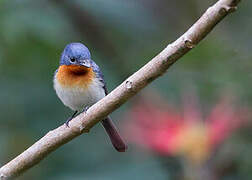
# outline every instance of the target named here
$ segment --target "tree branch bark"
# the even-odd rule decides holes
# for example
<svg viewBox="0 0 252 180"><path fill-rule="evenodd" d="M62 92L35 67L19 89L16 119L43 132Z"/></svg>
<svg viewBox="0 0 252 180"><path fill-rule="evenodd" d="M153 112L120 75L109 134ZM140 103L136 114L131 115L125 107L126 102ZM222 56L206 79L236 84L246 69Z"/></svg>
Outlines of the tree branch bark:
<svg viewBox="0 0 252 180"><path fill-rule="evenodd" d="M101 120L123 104L131 97L137 93L143 88L165 72L176 61L199 43L215 26L219 22L228 14L236 9L236 7L240 0L220 0L207 10L202 16L190 29L174 42L170 44L161 52L149 62L126 80L109 94L91 107L88 110L85 114L81 114L72 120L69 124L70 128L66 128L65 124L49 132L38 141L18 156L5 165L0 168L0 180L4 180L19 176L22 173L32 167L46 157L50 153L69 141L85 132L89 132L92 127Z"/></svg>

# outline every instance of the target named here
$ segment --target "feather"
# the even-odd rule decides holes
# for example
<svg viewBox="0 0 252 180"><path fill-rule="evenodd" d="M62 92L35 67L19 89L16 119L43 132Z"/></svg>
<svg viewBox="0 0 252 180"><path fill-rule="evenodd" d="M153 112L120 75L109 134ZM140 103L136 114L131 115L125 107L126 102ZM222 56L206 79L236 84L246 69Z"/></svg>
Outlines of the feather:
<svg viewBox="0 0 252 180"><path fill-rule="evenodd" d="M93 68L87 68L83 66L73 65L61 65L59 68L57 74L56 72L56 77L59 84L63 87L72 87L87 88L93 80L95 77L95 72L91 69Z"/></svg>

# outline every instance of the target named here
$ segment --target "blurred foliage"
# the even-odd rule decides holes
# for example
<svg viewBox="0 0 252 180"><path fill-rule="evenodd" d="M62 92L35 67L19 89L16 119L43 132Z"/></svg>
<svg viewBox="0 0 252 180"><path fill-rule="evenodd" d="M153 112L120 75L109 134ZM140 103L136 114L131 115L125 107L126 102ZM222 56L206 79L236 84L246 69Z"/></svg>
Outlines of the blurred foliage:
<svg viewBox="0 0 252 180"><path fill-rule="evenodd" d="M16 0L10 1L0 0L0 110L1 114L0 125L0 164L2 165L24 150L50 130L63 123L71 113L57 98L52 86L52 79L54 72L58 65L60 54L66 44L75 41L82 42L88 46L92 53L92 57L103 70L109 89L113 89L129 75L134 72L142 66L168 44L181 35L214 1L210 0L203 1L197 0L186 1L182 0L173 1L157 0L131 0L127 1L115 0L61 1L57 0L47 1ZM214 104L220 92L224 90L230 91L238 97L244 105L251 106L252 98L251 84L252 72L250 34L252 30L251 16L252 1L243 1L235 13L228 17L199 45L170 68L167 74L150 85L147 89L154 88L173 103L177 103L181 93L192 87L197 91L205 108ZM115 152L102 129L97 125L88 135L84 135L74 140L50 155L47 159L18 179L126 179L168 179L167 172L158 158L147 153L138 152L134 147L130 146L129 151L123 154ZM231 140L237 149L237 170L232 177L227 178L251 179L251 136L248 131L239 133ZM122 124L121 118L134 101L131 101L111 115L118 125Z"/></svg>

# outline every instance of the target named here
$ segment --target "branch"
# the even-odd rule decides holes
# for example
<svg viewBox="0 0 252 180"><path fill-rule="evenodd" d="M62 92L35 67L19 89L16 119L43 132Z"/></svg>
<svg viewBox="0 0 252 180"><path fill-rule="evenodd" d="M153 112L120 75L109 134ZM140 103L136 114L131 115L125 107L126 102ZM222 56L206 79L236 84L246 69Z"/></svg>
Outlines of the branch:
<svg viewBox="0 0 252 180"><path fill-rule="evenodd" d="M75 118L70 123L70 129L63 125L47 133L47 134L21 154L2 167L0 169L0 179L3 180L18 176L22 173L41 161L43 159L50 153L69 141L85 132L89 132L92 127L124 103L131 97L137 93L143 88L158 77L165 73L168 68L181 57L198 44L214 27L220 21L230 12L235 10L239 0L219 0L216 4L209 8L195 24L185 33L181 37L171 44L170 44L161 52L143 67L131 76L104 98L89 108L86 114L81 114Z"/></svg>

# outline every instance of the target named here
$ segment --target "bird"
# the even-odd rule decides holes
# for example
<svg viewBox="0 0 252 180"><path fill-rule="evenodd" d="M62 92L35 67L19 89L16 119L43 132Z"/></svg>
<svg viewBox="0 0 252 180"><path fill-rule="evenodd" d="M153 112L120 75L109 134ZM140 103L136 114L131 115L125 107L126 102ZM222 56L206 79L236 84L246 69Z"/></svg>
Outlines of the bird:
<svg viewBox="0 0 252 180"><path fill-rule="evenodd" d="M64 105L68 107L74 111L73 115L67 119L65 123L67 127L69 127L69 123L76 115L79 112L87 111L88 108L107 95L108 91L106 85L103 74L100 69L98 65L91 59L91 54L88 48L83 44L78 42L74 42L67 45L64 49L61 55L58 69L54 72L53 84L57 95ZM112 144L117 151L121 152L125 152L127 148L126 144L120 135L118 131L110 117L109 116L104 119L101 122L110 139Z"/></svg>

